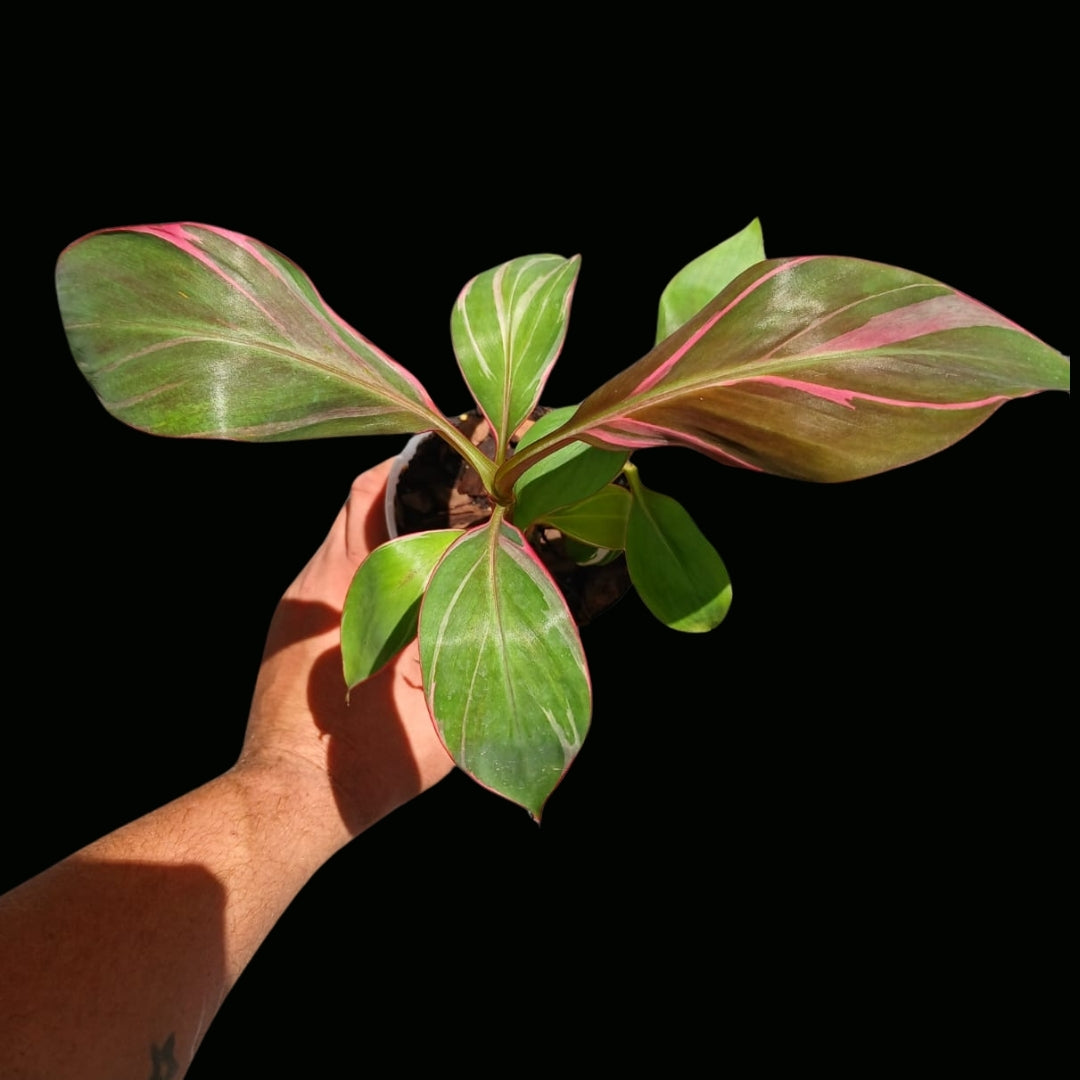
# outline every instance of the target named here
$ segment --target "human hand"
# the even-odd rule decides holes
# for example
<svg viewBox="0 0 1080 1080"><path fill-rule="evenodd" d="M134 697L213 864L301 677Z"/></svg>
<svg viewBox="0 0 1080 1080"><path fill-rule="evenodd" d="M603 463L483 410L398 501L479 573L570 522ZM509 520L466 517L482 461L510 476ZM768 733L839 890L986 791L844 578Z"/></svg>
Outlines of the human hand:
<svg viewBox="0 0 1080 1080"><path fill-rule="evenodd" d="M359 476L325 541L286 592L273 617L255 691L243 752L235 771L279 787L282 797L303 798L323 820L329 842L336 847L446 775L454 765L438 738L424 699L415 642L382 672L353 690L347 703L340 648L340 617L347 591L357 566L375 546L387 539L382 509L390 461Z"/></svg>

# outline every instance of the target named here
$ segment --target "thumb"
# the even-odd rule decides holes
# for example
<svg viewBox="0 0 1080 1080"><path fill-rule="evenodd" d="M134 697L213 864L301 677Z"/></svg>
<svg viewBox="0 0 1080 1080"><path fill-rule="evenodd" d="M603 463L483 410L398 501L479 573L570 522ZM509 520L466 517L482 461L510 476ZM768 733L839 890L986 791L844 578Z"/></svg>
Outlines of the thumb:
<svg viewBox="0 0 1080 1080"><path fill-rule="evenodd" d="M286 593L288 598L326 603L340 611L356 569L372 550L388 538L385 521L384 506L386 483L393 459L389 459L362 474L353 482L348 499L338 514L326 538Z"/></svg>

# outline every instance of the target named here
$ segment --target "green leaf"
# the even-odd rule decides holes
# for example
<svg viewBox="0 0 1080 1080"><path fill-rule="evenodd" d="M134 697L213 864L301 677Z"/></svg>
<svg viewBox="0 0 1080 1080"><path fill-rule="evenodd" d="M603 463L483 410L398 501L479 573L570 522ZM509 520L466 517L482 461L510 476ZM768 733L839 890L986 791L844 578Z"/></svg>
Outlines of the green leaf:
<svg viewBox="0 0 1080 1080"><path fill-rule="evenodd" d="M515 487L514 522L523 530L538 520L550 520L550 514L557 509L570 506L600 490L619 474L628 455L624 452L598 449L581 442L574 442L542 458L524 474ZM576 412L576 407L571 406L553 410L542 417L527 431L518 444L517 454L557 429Z"/></svg>
<svg viewBox="0 0 1080 1080"><path fill-rule="evenodd" d="M659 307L656 343L662 341L696 314L742 272L765 258L761 224L756 218L742 230L690 262L672 278L662 294Z"/></svg>
<svg viewBox="0 0 1080 1080"><path fill-rule="evenodd" d="M341 643L345 682L349 689L376 673L399 653L417 634L418 615L425 586L435 566L451 543L462 534L462 530L450 529L411 534L390 541L373 550L357 570L347 594L341 621Z"/></svg>
<svg viewBox="0 0 1080 1080"><path fill-rule="evenodd" d="M177 223L106 230L82 238L62 253L55 273L59 302L71 349L79 366L110 413L135 428L161 435L270 441L364 434L413 433L436 427L441 415L417 379L348 326L323 302L305 273L276 251L242 234L199 224Z"/></svg>
<svg viewBox="0 0 1080 1080"><path fill-rule="evenodd" d="M581 542L568 535L564 535L562 539L562 545L567 557L580 566L596 566L605 565L614 561L621 555L623 551L597 547Z"/></svg>
<svg viewBox="0 0 1080 1080"><path fill-rule="evenodd" d="M684 509L676 500L648 489L641 483L633 466L627 467L633 497L627 527L626 558L631 579L645 604L654 615L671 628L688 632L704 632L712 629L724 619L730 606L732 592L730 579L721 558Z"/></svg>
<svg viewBox="0 0 1080 1080"><path fill-rule="evenodd" d="M535 407L564 340L574 285L581 261L577 256L568 260L556 255L542 254L518 258L478 275L463 288L452 311L451 326L453 345L461 370L473 395L497 434L496 463L500 465L506 455L511 435Z"/></svg>
<svg viewBox="0 0 1080 1080"><path fill-rule="evenodd" d="M466 534L449 549L432 576L420 611L419 642L423 680L428 703L441 737L458 766L483 785L520 804L538 820L546 800L580 749L590 723L591 693L583 649L565 601L519 530L498 520L497 514L488 524Z"/></svg>
<svg viewBox="0 0 1080 1080"><path fill-rule="evenodd" d="M610 483L600 491L576 504L547 516L545 520L568 536L594 547L612 550L620 550L626 547L626 530L632 502L631 494L626 488Z"/></svg>

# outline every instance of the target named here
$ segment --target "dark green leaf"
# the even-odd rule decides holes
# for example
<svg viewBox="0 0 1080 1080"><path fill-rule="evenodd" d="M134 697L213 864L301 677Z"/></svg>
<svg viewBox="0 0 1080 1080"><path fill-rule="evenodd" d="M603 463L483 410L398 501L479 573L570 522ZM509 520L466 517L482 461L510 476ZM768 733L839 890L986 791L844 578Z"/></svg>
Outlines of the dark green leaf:
<svg viewBox="0 0 1080 1080"><path fill-rule="evenodd" d="M645 604L654 615L671 628L688 632L705 632L717 626L726 615L731 602L731 582L722 560L686 511L676 500L645 488L637 477L636 470L631 465L627 470L633 497L627 527L626 557L631 579Z"/></svg>
<svg viewBox="0 0 1080 1080"><path fill-rule="evenodd" d="M522 530L538 520L549 520L552 512L570 506L600 490L620 472L627 457L626 452L603 450L575 441L542 458L524 474L515 487L514 521ZM572 406L553 410L542 417L527 431L518 444L517 454L558 428L576 412L576 408Z"/></svg>
<svg viewBox="0 0 1080 1080"><path fill-rule="evenodd" d="M632 501L629 490L621 486L610 484L600 491L576 504L548 516L545 520L569 536L599 548L618 550L625 548L627 523Z"/></svg>

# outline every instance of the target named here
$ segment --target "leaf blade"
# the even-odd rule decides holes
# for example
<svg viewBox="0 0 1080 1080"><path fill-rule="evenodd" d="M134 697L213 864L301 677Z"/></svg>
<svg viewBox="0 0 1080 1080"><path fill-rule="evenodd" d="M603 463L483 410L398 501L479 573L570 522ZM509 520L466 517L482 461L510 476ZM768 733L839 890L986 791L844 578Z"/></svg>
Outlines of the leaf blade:
<svg viewBox="0 0 1080 1080"><path fill-rule="evenodd" d="M410 534L384 543L371 552L357 570L346 596L341 622L341 647L346 688L351 689L380 670L416 637L420 603L427 582L438 561L453 541L463 534L461 529L449 529Z"/></svg>
<svg viewBox="0 0 1080 1080"><path fill-rule="evenodd" d="M624 549L626 545L626 531L632 497L626 488L613 484L609 484L593 495L565 509L549 514L545 520L569 536L585 544L611 551Z"/></svg>
<svg viewBox="0 0 1080 1080"><path fill-rule="evenodd" d="M804 257L761 263L745 272L694 318L642 359L588 397L566 429L578 437L608 448L685 445L733 465L804 479L837 482L884 471L935 453L967 434L1005 401L1047 389L1068 389L1069 361L1006 318L946 285L896 267L832 257Z"/></svg>
<svg viewBox="0 0 1080 1080"><path fill-rule="evenodd" d="M270 441L358 434L411 433L429 429L438 410L418 380L351 328L325 304L304 272L271 248L241 234L193 222L102 230L77 240L60 255L56 276L58 298L73 355L108 412L144 432L174 436Z"/></svg>
<svg viewBox="0 0 1080 1080"><path fill-rule="evenodd" d="M451 334L460 369L478 405L497 434L496 460L501 463L513 434L537 404L544 385L563 344L581 257L566 259L556 255L542 254L517 258L476 276L461 290L451 316Z"/></svg>
<svg viewBox="0 0 1080 1080"><path fill-rule="evenodd" d="M662 293L659 305L657 330L655 344L661 342L689 320L742 272L766 258L760 221L756 217L746 227L690 262L673 277Z"/></svg>
<svg viewBox="0 0 1080 1080"><path fill-rule="evenodd" d="M587 732L591 707L591 691L583 650L564 600L518 529L494 519L458 540L447 552L433 574L421 608L419 631L420 658L427 701L442 739L457 765L481 784L526 808L538 820L546 801L579 750Z"/></svg>
<svg viewBox="0 0 1080 1080"><path fill-rule="evenodd" d="M644 603L657 618L672 629L694 633L708 632L723 621L730 607L732 592L730 577L718 553L700 531L686 510L676 500L644 487L633 469L628 471L632 496L626 530L626 557L631 579Z"/></svg>
<svg viewBox="0 0 1080 1080"><path fill-rule="evenodd" d="M539 519L547 520L553 512L572 505L598 492L619 474L627 456L625 452L602 450L582 442L574 442L541 459L524 474L515 486L514 522L523 531ZM552 410L532 425L519 442L516 453L520 453L534 443L556 430L575 413L576 408L571 406Z"/></svg>

